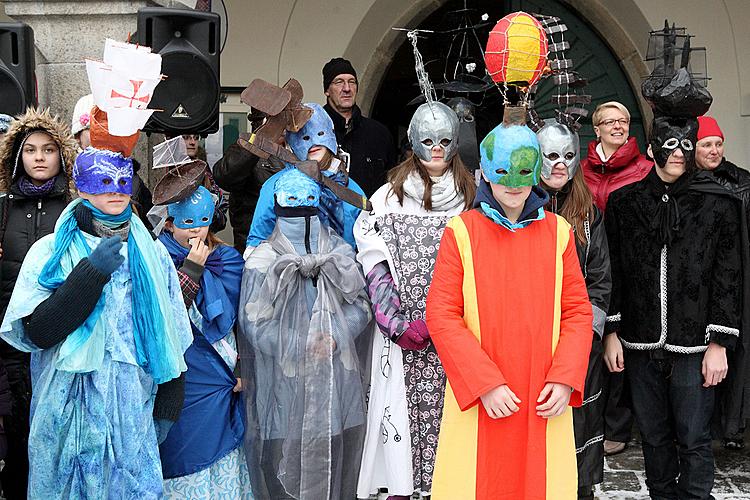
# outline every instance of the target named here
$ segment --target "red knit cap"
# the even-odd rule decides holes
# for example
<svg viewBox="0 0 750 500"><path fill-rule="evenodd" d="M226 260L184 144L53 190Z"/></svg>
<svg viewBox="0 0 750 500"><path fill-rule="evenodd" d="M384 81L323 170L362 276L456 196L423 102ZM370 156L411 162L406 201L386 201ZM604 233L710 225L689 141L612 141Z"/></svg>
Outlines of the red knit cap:
<svg viewBox="0 0 750 500"><path fill-rule="evenodd" d="M717 122L714 118L707 116L700 116L697 118L699 126L697 137L697 140L701 140L705 138L714 136L719 137L724 140L723 134Z"/></svg>

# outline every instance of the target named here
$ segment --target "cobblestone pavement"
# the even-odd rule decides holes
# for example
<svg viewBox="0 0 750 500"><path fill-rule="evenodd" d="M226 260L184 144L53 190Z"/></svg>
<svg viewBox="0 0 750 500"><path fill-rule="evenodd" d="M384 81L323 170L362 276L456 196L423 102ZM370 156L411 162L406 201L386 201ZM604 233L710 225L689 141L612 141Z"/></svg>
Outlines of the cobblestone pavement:
<svg viewBox="0 0 750 500"><path fill-rule="evenodd" d="M596 488L595 497L600 500L649 500L645 480L643 458L639 440L637 437L624 452L615 456L605 458L605 464L604 483ZM750 500L750 447L740 451L733 451L725 450L718 442L714 442L714 448L716 463L716 474L714 488L712 494L716 500ZM387 500L388 494L382 494L377 497L378 500ZM750 437L750 430L744 439L748 442ZM370 499L375 500L375 496Z"/></svg>
<svg viewBox="0 0 750 500"><path fill-rule="evenodd" d="M604 482L595 488L595 497L600 500L648 500L649 496L645 481L644 463L640 443L640 438L636 437L629 445L624 452L615 456L605 458ZM722 447L718 441L714 441L714 450L716 465L716 473L714 487L712 494L716 500L750 500L750 446L741 451L727 450ZM377 496L377 500L386 500L389 495L381 493ZM745 435L745 443L750 442L750 428ZM376 500L375 495L369 500Z"/></svg>
<svg viewBox="0 0 750 500"><path fill-rule="evenodd" d="M605 458L605 464L604 483L598 487L595 493L596 498L603 500L637 500L649 498L646 486L643 459L640 444L637 440L630 445L626 451L618 455ZM714 448L716 463L716 474L714 488L712 493L716 500L750 500L750 449L738 451L725 450L718 442L714 442Z"/></svg>

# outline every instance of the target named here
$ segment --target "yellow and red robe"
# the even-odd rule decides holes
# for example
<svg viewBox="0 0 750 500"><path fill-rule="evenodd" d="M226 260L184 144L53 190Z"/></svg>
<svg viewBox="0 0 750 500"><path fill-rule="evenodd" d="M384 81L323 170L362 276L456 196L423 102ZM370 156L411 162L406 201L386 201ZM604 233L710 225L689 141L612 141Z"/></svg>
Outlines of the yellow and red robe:
<svg viewBox="0 0 750 500"><path fill-rule="evenodd" d="M546 382L563 383L573 388L570 406L581 406L592 332L592 310L576 252L574 237L568 223L562 218L550 213L526 227L512 232L496 224L476 209L451 219L442 238L427 303L427 324L448 378L432 492L434 500L507 499L520 500L575 499L577 494L577 471L571 407L562 416L547 419L537 416L538 397ZM481 404L480 396L505 383L521 400L518 412L506 418L491 419Z"/></svg>

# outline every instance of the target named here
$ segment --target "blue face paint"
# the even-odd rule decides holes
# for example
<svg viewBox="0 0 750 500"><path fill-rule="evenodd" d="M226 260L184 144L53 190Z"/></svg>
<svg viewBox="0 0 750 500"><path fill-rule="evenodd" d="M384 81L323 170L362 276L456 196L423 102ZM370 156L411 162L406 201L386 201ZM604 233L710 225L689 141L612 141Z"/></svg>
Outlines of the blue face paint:
<svg viewBox="0 0 750 500"><path fill-rule="evenodd" d="M321 146L325 147L335 155L337 152L338 146L333 123L330 117L323 107L316 103L305 103L304 105L313 110L312 116L304 126L297 132L286 132L286 140L297 158L301 161L306 160L309 150L315 146Z"/></svg>
<svg viewBox="0 0 750 500"><path fill-rule="evenodd" d="M174 219L173 224L180 229L188 229L209 226L212 221L215 208L215 202L209 191L204 186L199 186L189 197L174 203L168 205L168 215Z"/></svg>
<svg viewBox="0 0 750 500"><path fill-rule="evenodd" d="M274 188L276 201L279 206L288 208L303 207L318 207L320 202L321 190L320 185L314 180L295 168L286 171L277 179Z"/></svg>
<svg viewBox="0 0 750 500"><path fill-rule="evenodd" d="M91 194L117 193L132 195L133 164L131 159L123 157L120 153L88 147L78 155L74 162L73 177L79 191Z"/></svg>
<svg viewBox="0 0 750 500"><path fill-rule="evenodd" d="M488 181L493 184L498 184L513 188L538 185L542 162L542 158L539 143L536 135L527 125L512 125L506 126L501 123L490 132L482 141L480 145L480 164L483 172Z"/></svg>

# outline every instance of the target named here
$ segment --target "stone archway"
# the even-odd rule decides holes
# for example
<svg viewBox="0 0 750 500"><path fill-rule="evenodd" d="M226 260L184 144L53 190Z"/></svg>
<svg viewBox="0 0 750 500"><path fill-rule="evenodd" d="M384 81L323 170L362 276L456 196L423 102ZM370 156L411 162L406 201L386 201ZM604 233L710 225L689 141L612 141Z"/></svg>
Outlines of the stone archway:
<svg viewBox="0 0 750 500"><path fill-rule="evenodd" d="M369 112L379 91L394 53L403 42L403 32L393 31L392 27L413 27L418 25L434 11L446 4L448 0L413 0L405 10L402 0L374 0L363 17L345 51L345 56L355 61L368 61L360 77L362 83L358 101L364 112ZM642 59L650 26L637 4L632 0L559 0L579 14L607 43L609 48L620 64L632 87L638 90L642 78L649 72ZM643 100L639 99L641 113L646 121L650 118L650 110Z"/></svg>

